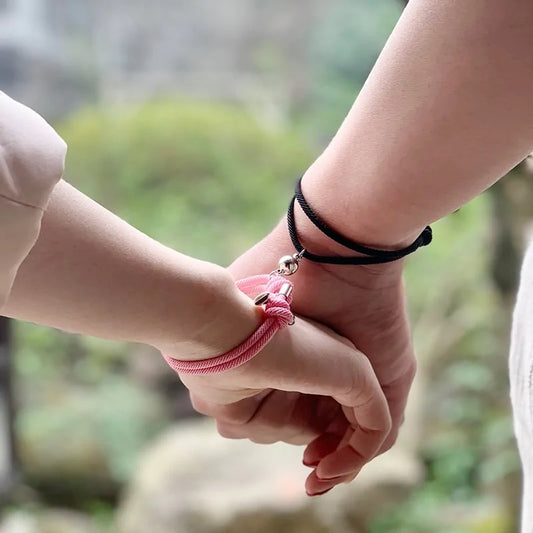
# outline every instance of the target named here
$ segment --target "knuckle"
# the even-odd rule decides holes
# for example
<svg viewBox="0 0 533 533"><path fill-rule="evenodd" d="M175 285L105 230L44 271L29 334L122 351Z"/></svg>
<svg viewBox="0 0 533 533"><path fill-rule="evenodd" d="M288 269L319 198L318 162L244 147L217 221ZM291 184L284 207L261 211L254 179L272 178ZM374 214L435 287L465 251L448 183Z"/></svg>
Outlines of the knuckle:
<svg viewBox="0 0 533 533"><path fill-rule="evenodd" d="M416 358L412 356L406 366L406 372L405 370L406 379L410 382L412 382L416 376L418 364Z"/></svg>
<svg viewBox="0 0 533 533"><path fill-rule="evenodd" d="M390 450L393 447L397 440L398 436L398 430L393 430L388 436L384 442L380 450L379 454L383 454Z"/></svg>
<svg viewBox="0 0 533 533"><path fill-rule="evenodd" d="M346 384L343 391L344 395L349 396L353 396L359 399L362 404L366 403L369 401L376 384L372 377L374 373L371 363L366 356L362 356L353 361L356 366L352 372L346 374Z"/></svg>
<svg viewBox="0 0 533 533"><path fill-rule="evenodd" d="M390 412L384 422L384 432L390 435L390 434L393 429L393 423L391 415L390 416Z"/></svg>
<svg viewBox="0 0 533 533"><path fill-rule="evenodd" d="M256 444L264 444L262 445L273 444L280 441L276 438L272 436L268 437L264 435L260 436L248 436L247 439Z"/></svg>
<svg viewBox="0 0 533 533"><path fill-rule="evenodd" d="M398 391L403 391L403 394L407 394L415 378L417 370L417 361L414 355L402 361L400 370L394 374L393 378L382 384L382 388L387 396L393 392L398 393Z"/></svg>
<svg viewBox="0 0 533 533"><path fill-rule="evenodd" d="M191 394L190 397L191 404L195 411L196 411L201 414L208 416L210 416L211 412L209 404L202 399L198 396Z"/></svg>
<svg viewBox="0 0 533 533"><path fill-rule="evenodd" d="M216 420L217 433L221 436L228 439L240 439L245 438L239 433L239 428L231 424L229 424L220 420Z"/></svg>

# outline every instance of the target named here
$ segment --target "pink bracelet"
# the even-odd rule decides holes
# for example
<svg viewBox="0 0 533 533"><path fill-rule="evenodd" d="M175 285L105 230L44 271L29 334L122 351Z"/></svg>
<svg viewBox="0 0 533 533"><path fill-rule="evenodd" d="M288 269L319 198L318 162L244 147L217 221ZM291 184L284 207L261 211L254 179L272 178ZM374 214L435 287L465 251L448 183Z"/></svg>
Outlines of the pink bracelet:
<svg viewBox="0 0 533 533"><path fill-rule="evenodd" d="M202 375L221 372L235 368L249 361L269 342L277 331L295 322L291 309L293 284L284 277L294 273L297 269L301 254L296 254L292 256L284 256L280 261L279 269L268 275L257 275L237 281L236 286L244 293L254 299L255 305L264 305L264 320L251 336L236 347L221 355L211 358L191 361L179 360L169 356L162 355L172 369L179 373Z"/></svg>

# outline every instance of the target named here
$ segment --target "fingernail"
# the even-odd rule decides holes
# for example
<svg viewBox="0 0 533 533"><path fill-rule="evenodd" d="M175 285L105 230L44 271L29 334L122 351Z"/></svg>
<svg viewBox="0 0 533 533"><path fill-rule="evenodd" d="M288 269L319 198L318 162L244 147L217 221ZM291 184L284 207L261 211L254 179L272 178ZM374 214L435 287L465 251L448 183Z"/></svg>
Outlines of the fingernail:
<svg viewBox="0 0 533 533"><path fill-rule="evenodd" d="M345 477L345 475L340 475L331 477L327 477L325 478L321 477L316 474L315 474L318 481L323 482L327 482L336 481L341 479Z"/></svg>
<svg viewBox="0 0 533 533"><path fill-rule="evenodd" d="M323 491L314 493L308 493L307 492L308 496L312 497L322 495L332 490L333 487L331 487Z"/></svg>
<svg viewBox="0 0 533 533"><path fill-rule="evenodd" d="M320 461L312 462L308 462L304 459L305 460L302 460L303 465L307 467L314 467L318 466L319 462Z"/></svg>
<svg viewBox="0 0 533 533"><path fill-rule="evenodd" d="M345 472L329 477L322 477L316 472L315 471L315 475L319 481L327 482L331 481L338 480L354 475L354 476L358 475L362 468L358 468L358 469Z"/></svg>

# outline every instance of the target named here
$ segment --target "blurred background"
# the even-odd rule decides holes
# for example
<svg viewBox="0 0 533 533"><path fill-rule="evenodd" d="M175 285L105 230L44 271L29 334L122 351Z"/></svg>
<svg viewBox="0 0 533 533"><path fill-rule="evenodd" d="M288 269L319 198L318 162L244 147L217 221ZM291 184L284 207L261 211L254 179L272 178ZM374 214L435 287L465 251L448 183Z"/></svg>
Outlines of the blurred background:
<svg viewBox="0 0 533 533"><path fill-rule="evenodd" d="M527 180L532 171L525 161L489 192L434 226L434 243L408 260L406 280L420 366L399 444L366 468L356 482L311 501L302 491L306 470L300 463L302 449L283 445L265 446L219 438L211 422L194 415L184 388L153 349L64 334L59 331L3 320L0 327L0 533L116 532L121 533L389 533L505 533L516 532L520 479L508 398L507 359L510 317L526 229L533 214L533 199ZM6 93L41 112L70 144L66 178L87 194L156 239L193 256L226 264L265 234L284 213L295 180L319 154L342 121L405 4L399 0L269 0L186 1L182 0L0 0L0 86Z"/></svg>

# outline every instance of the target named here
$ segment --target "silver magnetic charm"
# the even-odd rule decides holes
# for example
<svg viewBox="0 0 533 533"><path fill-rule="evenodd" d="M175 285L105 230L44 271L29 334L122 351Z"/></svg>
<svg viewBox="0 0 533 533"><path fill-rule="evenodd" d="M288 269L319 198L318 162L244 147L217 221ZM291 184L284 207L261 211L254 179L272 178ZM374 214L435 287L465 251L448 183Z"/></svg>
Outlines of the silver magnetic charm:
<svg viewBox="0 0 533 533"><path fill-rule="evenodd" d="M284 296L287 301L289 297L292 292L293 288L291 283L287 282L284 282L279 291L279 294Z"/></svg>
<svg viewBox="0 0 533 533"><path fill-rule="evenodd" d="M302 252L291 255L286 255L280 258L277 272L282 275L290 275L294 274L297 270L299 265L299 261L300 261L303 254Z"/></svg>

